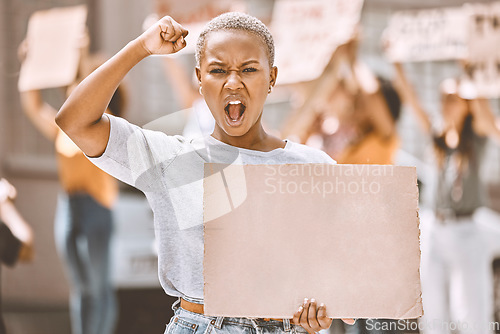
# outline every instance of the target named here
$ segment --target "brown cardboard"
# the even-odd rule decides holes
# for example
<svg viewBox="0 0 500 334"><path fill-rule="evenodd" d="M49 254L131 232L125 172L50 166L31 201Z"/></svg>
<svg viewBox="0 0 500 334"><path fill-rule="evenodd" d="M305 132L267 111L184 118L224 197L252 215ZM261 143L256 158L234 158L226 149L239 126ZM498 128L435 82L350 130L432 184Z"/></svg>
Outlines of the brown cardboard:
<svg viewBox="0 0 500 334"><path fill-rule="evenodd" d="M75 79L77 72L80 56L80 44L85 32L85 23L88 9L83 5L71 7L59 8L36 12L30 17L27 34L28 52L20 70L20 78L18 84L20 91L24 91L66 86L72 83Z"/></svg>
<svg viewBox="0 0 500 334"><path fill-rule="evenodd" d="M328 316L335 318L414 318L423 315L419 271L420 256L419 241L418 199L415 167L403 167L367 165L235 165L205 164L204 190L205 244L204 273L205 315L277 318L291 318L305 297L314 298L320 303L326 303Z"/></svg>

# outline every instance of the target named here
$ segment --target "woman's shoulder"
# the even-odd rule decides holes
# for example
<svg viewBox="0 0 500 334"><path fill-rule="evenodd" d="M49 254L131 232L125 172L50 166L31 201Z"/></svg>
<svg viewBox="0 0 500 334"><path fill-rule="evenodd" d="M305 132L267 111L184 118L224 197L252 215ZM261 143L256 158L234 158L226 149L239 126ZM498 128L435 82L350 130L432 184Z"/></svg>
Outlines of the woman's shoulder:
<svg viewBox="0 0 500 334"><path fill-rule="evenodd" d="M128 156L132 155L145 157L150 155L163 157L170 156L175 156L190 146L190 142L180 135L172 135L167 132L160 129L147 126L140 127L120 117L107 115L110 120L110 133L107 146L103 155L114 156Z"/></svg>
<svg viewBox="0 0 500 334"><path fill-rule="evenodd" d="M297 143L287 139L287 143L285 147L285 151L287 151L291 154L298 155L303 158L305 162L312 163L323 163L336 164L336 161L330 157L327 153L321 150L303 144Z"/></svg>

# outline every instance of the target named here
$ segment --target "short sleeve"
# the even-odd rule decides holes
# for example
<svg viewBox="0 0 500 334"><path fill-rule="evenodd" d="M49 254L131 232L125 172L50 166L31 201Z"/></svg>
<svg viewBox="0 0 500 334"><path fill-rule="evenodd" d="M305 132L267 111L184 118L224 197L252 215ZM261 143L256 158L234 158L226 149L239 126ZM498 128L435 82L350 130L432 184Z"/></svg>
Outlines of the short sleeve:
<svg viewBox="0 0 500 334"><path fill-rule="evenodd" d="M106 114L110 121L110 134L106 149L100 157L88 157L91 162L104 171L118 179L144 192L149 191L164 173L163 173L183 149L184 141L181 136L169 136L159 131L145 130L126 121L125 119Z"/></svg>
<svg viewBox="0 0 500 334"><path fill-rule="evenodd" d="M324 161L324 163L329 164L337 164L337 161L335 160L331 157L325 152L324 151L320 151L319 153L321 157Z"/></svg>
<svg viewBox="0 0 500 334"><path fill-rule="evenodd" d="M337 164L337 162L325 152L321 150L307 146L307 145L292 142L288 140L289 145L292 152L300 157L299 160L303 161L306 163L316 163L333 164Z"/></svg>

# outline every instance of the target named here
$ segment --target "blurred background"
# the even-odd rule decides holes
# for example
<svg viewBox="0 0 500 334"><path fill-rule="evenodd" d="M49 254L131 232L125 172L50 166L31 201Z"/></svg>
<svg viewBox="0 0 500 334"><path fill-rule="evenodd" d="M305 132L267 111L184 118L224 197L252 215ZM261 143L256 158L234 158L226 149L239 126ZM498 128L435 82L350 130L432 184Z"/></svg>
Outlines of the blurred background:
<svg viewBox="0 0 500 334"><path fill-rule="evenodd" d="M106 57L110 57L142 32L147 16L168 14L188 24L198 23L235 4L214 5L217 1L202 1L183 12L182 1L82 0L1 0L0 9L0 176L8 179L16 188L18 193L15 204L33 230L35 237L35 256L32 262L1 270L1 292L4 317L9 334L71 333L68 300L69 288L61 262L57 254L54 239L54 220L58 195L61 191L54 145L39 133L23 112L18 87L21 64L18 53L19 45L26 39L29 17L37 11L86 4L90 52L98 52ZM404 70L431 124L440 124L441 115L441 84L446 78L463 76L464 71L457 58L416 60L389 58L384 51L384 41L391 40L389 33L384 33L395 13L399 11L462 7L466 1L450 0L365 0L357 16L353 14L352 22L346 22L347 38L325 51L323 38L314 40L323 57L323 67L316 68L318 75L307 80L283 74L288 81L278 85L269 97L265 107L264 122L267 129L275 134L327 150L329 146L323 135L336 133L340 116L330 123L323 121L322 139L313 136L318 109L315 98L321 101L325 97L318 93L343 81L342 74L349 65L336 65L335 51L340 50L347 53L345 64L351 64L353 57L373 74L354 74L358 86L369 85L375 75L392 81L396 76L393 60L404 63ZM118 299L119 311L116 333L161 333L169 318L170 304L175 300L165 295L158 282L152 216L144 195L120 183L120 196L114 208L115 230L112 242L112 276ZM138 64L129 74L124 82L127 92L127 108L124 116L131 122L142 126L168 114L167 128L161 129L170 134L182 134L192 115L191 106L199 98L196 87L193 94L191 85L194 56L188 52L176 58L151 57ZM433 140L419 125L419 115L410 110L412 104L405 101L393 131L398 134L398 146L390 151L395 154L383 162L417 166L421 196L421 218L432 215L435 199L433 191L437 177L433 167L436 163L432 148ZM495 212L500 212L500 148L492 139L485 143L479 174L488 198L485 205L490 209L488 226L495 234L500 228ZM238 8L258 17L272 27L274 18L287 19L275 11L287 1L245 0L237 4ZM44 100L58 110L65 98L65 89L49 88L41 91ZM489 301L488 318L499 320L500 307L495 308L494 303L500 304L498 297ZM499 96L487 97L492 115L499 115ZM496 261L496 244L491 246L491 270L500 270ZM484 53L497 53L498 45L488 45ZM281 59L284 67L302 67L300 62L288 63ZM499 289L500 281L492 281L489 293L493 296L495 283ZM470 0L466 3L494 3ZM276 27L276 35L283 32ZM375 163L368 158L364 163ZM341 157L331 153L334 159Z"/></svg>

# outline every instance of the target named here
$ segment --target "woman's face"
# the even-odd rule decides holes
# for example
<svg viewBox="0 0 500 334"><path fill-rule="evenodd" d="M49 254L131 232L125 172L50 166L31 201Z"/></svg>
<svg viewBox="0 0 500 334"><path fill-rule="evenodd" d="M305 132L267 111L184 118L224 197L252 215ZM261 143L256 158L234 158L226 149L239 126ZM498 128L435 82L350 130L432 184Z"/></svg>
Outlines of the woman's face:
<svg viewBox="0 0 500 334"><path fill-rule="evenodd" d="M229 30L211 32L206 36L205 47L201 58L200 67L195 70L202 89L202 93L216 121L214 133L226 134L230 136L243 136L253 128L259 126L264 103L267 97L270 86L274 85L277 73L276 67L270 68L267 50L262 40L257 36L251 33L239 30Z"/></svg>

